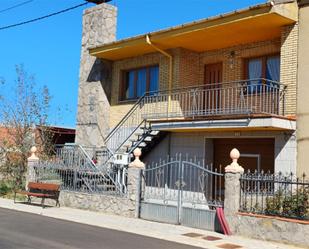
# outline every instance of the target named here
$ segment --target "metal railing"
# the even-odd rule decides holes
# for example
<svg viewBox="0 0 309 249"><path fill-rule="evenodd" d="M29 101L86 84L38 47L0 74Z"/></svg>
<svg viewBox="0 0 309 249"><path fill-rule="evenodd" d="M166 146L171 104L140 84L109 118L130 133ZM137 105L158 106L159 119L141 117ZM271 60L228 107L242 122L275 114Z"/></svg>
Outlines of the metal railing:
<svg viewBox="0 0 309 249"><path fill-rule="evenodd" d="M112 164L107 164L105 163L104 167L99 167L98 161L96 163L92 157L94 152L94 147L88 147L84 148L83 146L75 144L68 144L70 145L58 146L56 148L56 156L55 160L48 161L39 163L38 167L48 174L48 172L54 169L59 171L61 168L61 172L79 172L78 175L87 175L89 179L93 177L109 184L106 185L113 185L116 191L120 193L125 193L126 189L126 181L122 178L124 178L123 169L121 168L114 169ZM107 156L103 154L103 159L100 160L106 160ZM83 177L84 181L87 178ZM93 175L90 174L91 171ZM75 187L79 185L74 185Z"/></svg>
<svg viewBox="0 0 309 249"><path fill-rule="evenodd" d="M291 218L309 220L309 182L304 173L300 178L291 173L287 175L281 173L273 174L261 172L260 173L256 172L252 173L248 172L241 177L240 182L241 186L240 211L243 212L261 214Z"/></svg>
<svg viewBox="0 0 309 249"><path fill-rule="evenodd" d="M119 123L110 133L105 139L105 141L106 145L111 152L114 153L124 144L127 139L131 137L134 133L145 121L142 116L143 101L144 97L144 96L138 100L130 110Z"/></svg>
<svg viewBox="0 0 309 249"><path fill-rule="evenodd" d="M168 157L162 160L148 164L142 175L144 181L142 193L142 197L145 201L150 200L162 201L165 204L175 204L180 205L180 203L193 206L197 208L204 205L208 208L221 207L224 203L224 176L221 165L219 168L214 168L212 164L206 164L204 160L205 159L199 160L195 157L191 158L176 153L175 157Z"/></svg>
<svg viewBox="0 0 309 249"><path fill-rule="evenodd" d="M82 170L88 169L89 171L90 169L94 170L96 169L96 165L94 163L91 159L89 155L81 145L74 144L68 145L68 144L64 146L62 145L56 145L56 155L57 161L63 165L64 166L70 168L74 168Z"/></svg>
<svg viewBox="0 0 309 249"><path fill-rule="evenodd" d="M193 118L220 115L253 114L267 114L284 115L285 107L285 93L286 87L278 82L272 81L265 79L254 79L223 83L196 86L179 89L173 89L172 92L164 91L148 93L142 100L143 110L143 119L149 119L184 118Z"/></svg>
<svg viewBox="0 0 309 249"><path fill-rule="evenodd" d="M37 182L53 183L57 183L61 185L61 190L75 191L79 192L92 193L114 195L122 196L126 193L126 189L127 173L126 169L122 169L121 175L118 170L114 170L107 172L96 171L91 169L75 168L70 168L64 165L50 161L40 162L40 163L34 167L35 177ZM115 183L119 181L122 182L121 186Z"/></svg>

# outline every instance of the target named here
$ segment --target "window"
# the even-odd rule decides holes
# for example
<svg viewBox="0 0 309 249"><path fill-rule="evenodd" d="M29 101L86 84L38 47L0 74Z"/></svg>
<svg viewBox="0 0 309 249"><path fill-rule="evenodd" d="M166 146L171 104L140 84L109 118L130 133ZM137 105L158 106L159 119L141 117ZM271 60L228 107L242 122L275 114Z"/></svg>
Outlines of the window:
<svg viewBox="0 0 309 249"><path fill-rule="evenodd" d="M250 58L246 60L246 79L248 79L248 85L250 86L248 90L250 92L260 92L262 88L263 84L265 84L269 86L275 86L275 83L271 82L274 81L279 82L280 78L280 56L278 55L274 55L270 56L265 56L254 58ZM262 80L262 79L266 79L267 80Z"/></svg>
<svg viewBox="0 0 309 249"><path fill-rule="evenodd" d="M152 66L136 69L128 70L123 72L123 82L121 96L121 100L127 100L136 99L142 96L147 92L153 92L158 90L159 76L159 68L156 64L156 66Z"/></svg>

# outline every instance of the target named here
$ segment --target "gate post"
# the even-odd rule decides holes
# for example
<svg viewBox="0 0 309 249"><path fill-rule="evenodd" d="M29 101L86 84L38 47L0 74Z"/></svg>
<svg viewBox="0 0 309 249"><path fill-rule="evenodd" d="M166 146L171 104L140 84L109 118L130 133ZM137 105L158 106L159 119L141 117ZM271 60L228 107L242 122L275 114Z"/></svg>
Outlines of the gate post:
<svg viewBox="0 0 309 249"><path fill-rule="evenodd" d="M240 166L237 161L239 159L240 155L239 151L235 148L230 152L230 156L233 162L229 165L225 167L225 193L224 208L224 212L229 224L233 232L236 223L235 223L233 218L234 218L240 207L240 178L244 171L243 167Z"/></svg>
<svg viewBox="0 0 309 249"><path fill-rule="evenodd" d="M133 153L135 157L135 160L129 164L128 173L128 178L127 189L130 200L135 202L135 218L139 218L140 212L141 188L141 183L142 179L141 174L142 176L142 171L145 167L144 163L138 158L141 156L141 150L138 148L136 148Z"/></svg>
<svg viewBox="0 0 309 249"><path fill-rule="evenodd" d="M37 152L37 148L34 146L32 146L30 152L31 152L31 156L28 158L27 163L26 184L25 188L27 189L29 181L30 182L35 182L36 179L34 167L35 166L38 164L39 160L35 153Z"/></svg>

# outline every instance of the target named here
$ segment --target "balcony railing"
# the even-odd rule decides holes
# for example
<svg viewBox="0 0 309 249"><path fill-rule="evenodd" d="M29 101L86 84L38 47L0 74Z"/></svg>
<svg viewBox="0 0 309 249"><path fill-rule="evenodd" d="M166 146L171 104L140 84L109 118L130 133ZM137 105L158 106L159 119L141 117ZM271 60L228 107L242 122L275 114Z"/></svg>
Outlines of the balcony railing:
<svg viewBox="0 0 309 249"><path fill-rule="evenodd" d="M210 116L262 114L280 115L284 115L285 109L285 96L286 86L280 83L264 79L255 79L233 82L204 85L178 89L174 89L171 91L149 92L141 101L142 113L143 119L188 118L200 118Z"/></svg>

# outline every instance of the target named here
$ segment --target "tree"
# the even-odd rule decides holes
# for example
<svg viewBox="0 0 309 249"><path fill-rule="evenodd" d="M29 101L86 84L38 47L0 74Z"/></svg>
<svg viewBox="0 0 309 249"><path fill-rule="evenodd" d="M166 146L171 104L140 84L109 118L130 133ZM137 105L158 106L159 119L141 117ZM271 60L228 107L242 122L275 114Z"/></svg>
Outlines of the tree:
<svg viewBox="0 0 309 249"><path fill-rule="evenodd" d="M48 128L48 116L50 105L51 96L47 87L37 88L35 81L35 77L26 72L23 65L16 65L16 80L13 85L13 89L8 90L9 83L2 81L3 87L7 92L0 95L0 111L1 129L5 131L5 135L0 142L0 150L1 160L0 169L3 177L15 181L15 185L20 185L23 183L27 165L27 160L31 146L35 144L36 140L39 141L39 150L43 157L49 154L51 149L51 141L52 135ZM40 132L35 132L37 124L41 127Z"/></svg>

